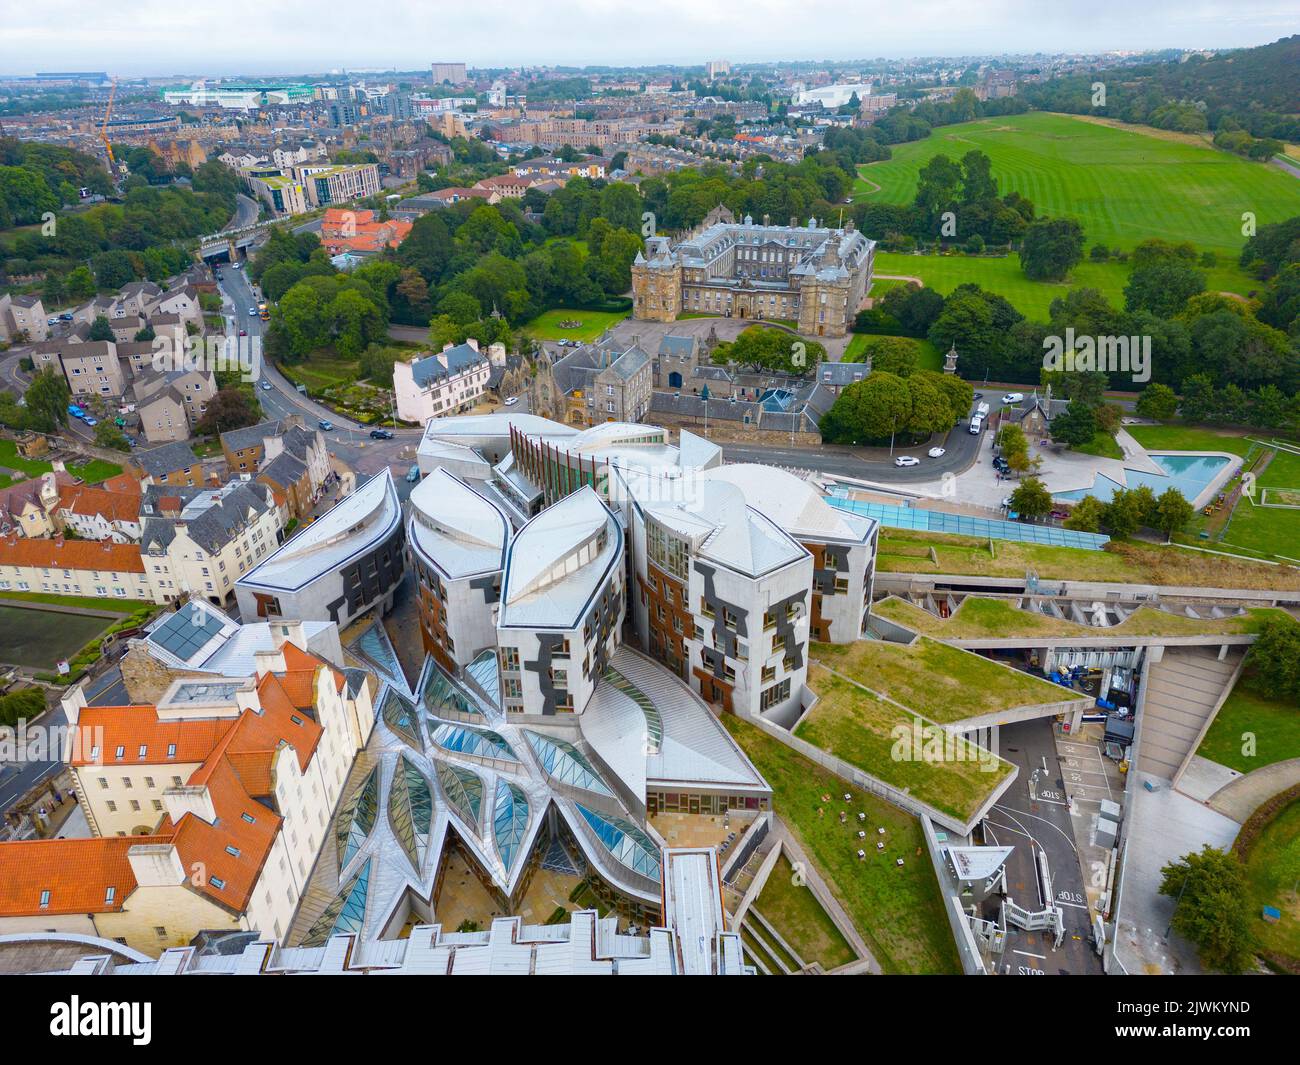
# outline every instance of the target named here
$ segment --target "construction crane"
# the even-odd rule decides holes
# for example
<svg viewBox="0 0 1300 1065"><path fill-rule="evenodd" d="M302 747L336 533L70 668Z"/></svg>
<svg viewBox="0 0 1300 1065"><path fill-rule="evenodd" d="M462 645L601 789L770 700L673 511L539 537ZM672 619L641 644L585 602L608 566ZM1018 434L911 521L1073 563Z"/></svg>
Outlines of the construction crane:
<svg viewBox="0 0 1300 1065"><path fill-rule="evenodd" d="M116 182L117 174L117 165L107 131L111 117L117 82L116 76L111 83L110 92L100 132L101 139L106 150L110 175Z"/></svg>

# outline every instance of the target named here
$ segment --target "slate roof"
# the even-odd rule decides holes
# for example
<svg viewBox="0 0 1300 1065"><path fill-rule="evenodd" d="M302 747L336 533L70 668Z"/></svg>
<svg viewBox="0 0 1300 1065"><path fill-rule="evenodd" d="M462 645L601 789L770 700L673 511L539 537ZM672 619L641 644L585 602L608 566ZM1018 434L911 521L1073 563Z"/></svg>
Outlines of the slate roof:
<svg viewBox="0 0 1300 1065"><path fill-rule="evenodd" d="M180 441L168 443L142 452L137 452L133 457L133 462L150 475L159 476L175 471L185 469L199 464L199 460L187 443Z"/></svg>

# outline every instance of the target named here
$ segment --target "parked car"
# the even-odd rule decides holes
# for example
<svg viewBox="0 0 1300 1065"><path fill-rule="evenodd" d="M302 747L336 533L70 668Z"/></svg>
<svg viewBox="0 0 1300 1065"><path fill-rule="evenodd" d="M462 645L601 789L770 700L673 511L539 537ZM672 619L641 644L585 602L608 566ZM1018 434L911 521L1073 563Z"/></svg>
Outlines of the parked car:
<svg viewBox="0 0 1300 1065"><path fill-rule="evenodd" d="M992 464L994 465L995 469L1004 474L1008 473L1010 469L1009 464L1005 458L999 455L994 458Z"/></svg>
<svg viewBox="0 0 1300 1065"><path fill-rule="evenodd" d="M74 320L74 315L70 312L65 312L59 315L59 320L64 321L70 321Z"/></svg>
<svg viewBox="0 0 1300 1065"><path fill-rule="evenodd" d="M894 461L895 467L914 467L920 464L918 458L911 456L898 456Z"/></svg>
<svg viewBox="0 0 1300 1065"><path fill-rule="evenodd" d="M83 416L83 411L77 404L69 404L67 409L68 414L79 418Z"/></svg>
<svg viewBox="0 0 1300 1065"><path fill-rule="evenodd" d="M86 425L91 428L95 427L98 423L98 419L91 416L85 416L83 420Z"/></svg>
<svg viewBox="0 0 1300 1065"><path fill-rule="evenodd" d="M323 431L328 432L334 429L333 422L323 419L318 421L318 428Z"/></svg>
<svg viewBox="0 0 1300 1065"><path fill-rule="evenodd" d="M420 470L418 464L410 466L405 479L409 483L417 483L420 479Z"/></svg>
<svg viewBox="0 0 1300 1065"><path fill-rule="evenodd" d="M371 429L369 434L372 439L379 440L390 440L394 438L394 434L390 430L381 428Z"/></svg>
<svg viewBox="0 0 1300 1065"><path fill-rule="evenodd" d="M934 458L941 458L946 452L943 447L934 447L928 450L929 457Z"/></svg>
<svg viewBox="0 0 1300 1065"><path fill-rule="evenodd" d="M1018 403L1024 400L1024 394L1018 392L1006 393L1002 398L1002 403L1007 404Z"/></svg>
<svg viewBox="0 0 1300 1065"><path fill-rule="evenodd" d="M295 386L297 392L306 396L307 392L307 387L303 384L300 383Z"/></svg>
<svg viewBox="0 0 1300 1065"><path fill-rule="evenodd" d="M971 435L978 435L982 429L983 419L978 415L971 419L969 427L969 431Z"/></svg>

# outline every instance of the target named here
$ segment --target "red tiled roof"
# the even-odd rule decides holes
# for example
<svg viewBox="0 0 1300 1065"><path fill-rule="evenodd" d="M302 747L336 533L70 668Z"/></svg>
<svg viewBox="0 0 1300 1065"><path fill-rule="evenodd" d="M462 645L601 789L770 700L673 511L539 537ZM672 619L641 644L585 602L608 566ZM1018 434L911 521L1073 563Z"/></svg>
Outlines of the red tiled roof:
<svg viewBox="0 0 1300 1065"><path fill-rule="evenodd" d="M73 513L92 517L98 515L109 521L139 522L142 497L138 490L134 493L108 490L102 488L86 486L61 486L60 491L60 508Z"/></svg>
<svg viewBox="0 0 1300 1065"><path fill-rule="evenodd" d="M200 763L207 759L236 722L236 718L159 719L152 704L114 707L94 706L83 708L78 716L79 748L71 763L78 766L142 765ZM91 758L94 744L102 744L98 758ZM176 755L168 757L170 744L176 744ZM117 747L123 747L123 758L116 758Z"/></svg>
<svg viewBox="0 0 1300 1065"><path fill-rule="evenodd" d="M108 540L100 541L19 538L11 536L0 540L0 565L144 573L145 569L138 544L117 544Z"/></svg>
<svg viewBox="0 0 1300 1065"><path fill-rule="evenodd" d="M170 842L166 836L114 836L80 839L27 840L0 843L0 916L117 912L137 885L126 854L131 846ZM42 891L50 891L49 905L41 907ZM113 902L107 902L107 889L114 888Z"/></svg>

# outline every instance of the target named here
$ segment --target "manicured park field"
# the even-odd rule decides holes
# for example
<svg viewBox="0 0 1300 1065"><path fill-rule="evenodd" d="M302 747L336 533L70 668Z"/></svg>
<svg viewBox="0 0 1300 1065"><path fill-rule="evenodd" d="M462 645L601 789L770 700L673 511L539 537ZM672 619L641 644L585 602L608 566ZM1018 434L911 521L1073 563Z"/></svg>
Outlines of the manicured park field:
<svg viewBox="0 0 1300 1065"><path fill-rule="evenodd" d="M945 296L962 283L974 283L1005 298L1026 317L1040 321L1047 320L1050 303L1075 288L1091 287L1099 290L1114 307L1123 308L1124 290L1131 268L1129 264L1112 261L1097 263L1086 260L1075 267L1065 282L1034 281L1025 276L1016 253L1004 256L922 255L877 251L874 263L875 274L915 277ZM1215 267L1205 271L1207 290L1231 292L1246 296L1260 285L1226 257ZM873 286L872 296L884 294Z"/></svg>
<svg viewBox="0 0 1300 1065"><path fill-rule="evenodd" d="M1242 212L1252 212L1260 226L1300 214L1300 181L1275 168L1205 146L1151 136L1136 129L1100 125L1076 117L1046 113L1031 113L938 128L925 140L892 146L892 159L861 168L854 198L880 198L884 203L909 203L914 195L918 171L932 156L943 153L956 160L973 148L988 154L1002 193L1017 191L1034 202L1039 215L1076 217L1083 225L1088 246L1098 242L1127 250L1149 236L1194 243L1199 251L1212 250L1234 258L1243 243Z"/></svg>
<svg viewBox="0 0 1300 1065"><path fill-rule="evenodd" d="M563 309L545 311L523 327L524 333L538 340L549 341L565 339L593 341L605 331L627 317L628 311L615 312ZM564 328L559 325L563 321L575 321L583 323L578 328Z"/></svg>

